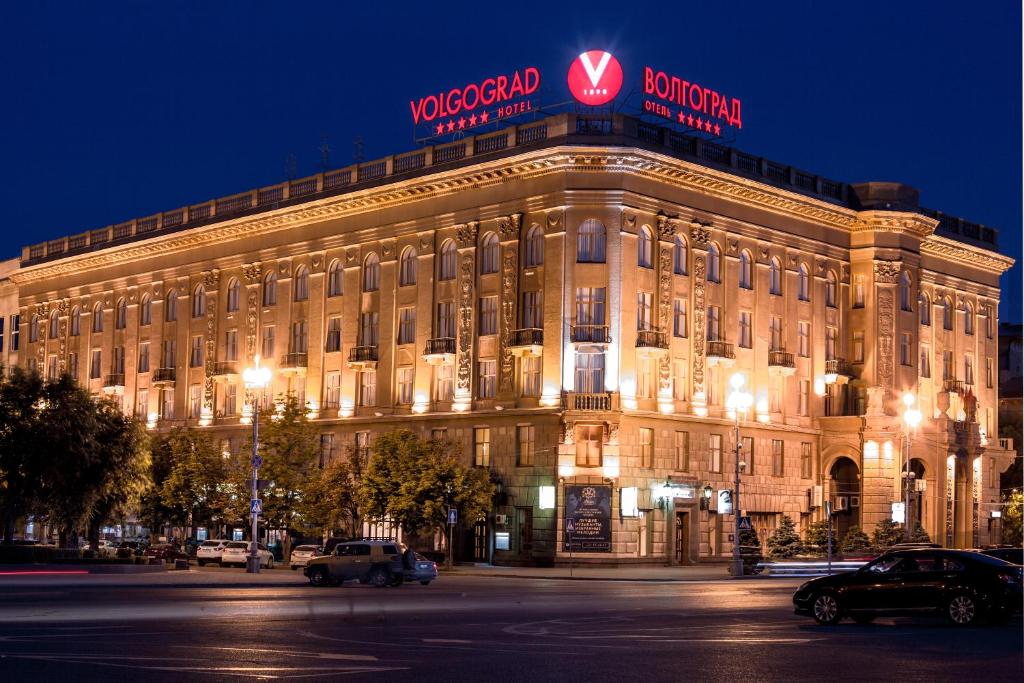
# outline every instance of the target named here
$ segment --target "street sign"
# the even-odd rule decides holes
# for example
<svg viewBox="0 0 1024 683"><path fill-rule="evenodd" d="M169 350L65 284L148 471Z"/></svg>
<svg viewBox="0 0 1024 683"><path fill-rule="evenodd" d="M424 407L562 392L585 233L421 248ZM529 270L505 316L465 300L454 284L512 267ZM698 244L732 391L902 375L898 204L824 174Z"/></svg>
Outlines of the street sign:
<svg viewBox="0 0 1024 683"><path fill-rule="evenodd" d="M261 467L263 463L262 457L258 455L254 455L251 462L253 467L257 469Z"/></svg>
<svg viewBox="0 0 1024 683"><path fill-rule="evenodd" d="M751 520L750 516L741 516L739 523L739 529L742 531L747 531L752 530Z"/></svg>
<svg viewBox="0 0 1024 683"><path fill-rule="evenodd" d="M565 522L566 530L567 534L575 534L575 520L572 518L566 518Z"/></svg>
<svg viewBox="0 0 1024 683"><path fill-rule="evenodd" d="M448 524L454 527L457 523L458 515L458 510L455 508L449 508L448 513Z"/></svg>
<svg viewBox="0 0 1024 683"><path fill-rule="evenodd" d="M250 512L252 514L262 514L263 510L262 505L262 499L251 499Z"/></svg>
<svg viewBox="0 0 1024 683"><path fill-rule="evenodd" d="M901 524L905 522L905 502L893 502L891 505L891 518L893 522Z"/></svg>

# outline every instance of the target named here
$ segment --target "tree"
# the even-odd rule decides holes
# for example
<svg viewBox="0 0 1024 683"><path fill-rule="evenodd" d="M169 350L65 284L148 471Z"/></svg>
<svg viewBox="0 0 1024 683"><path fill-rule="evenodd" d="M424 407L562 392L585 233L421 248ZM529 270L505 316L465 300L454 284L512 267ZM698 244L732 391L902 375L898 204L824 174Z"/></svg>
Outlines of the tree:
<svg viewBox="0 0 1024 683"><path fill-rule="evenodd" d="M903 541L904 535L903 526L889 519L884 519L877 523L872 536L872 544L875 550L879 552L883 552L892 546Z"/></svg>
<svg viewBox="0 0 1024 683"><path fill-rule="evenodd" d="M794 521L787 515L783 515L779 525L772 533L767 540L769 555L775 558L789 558L799 553L802 549L800 537L796 531Z"/></svg>
<svg viewBox="0 0 1024 683"><path fill-rule="evenodd" d="M911 535L911 542L916 542L929 543L931 540L929 535L919 522L916 522Z"/></svg>
<svg viewBox="0 0 1024 683"><path fill-rule="evenodd" d="M860 526L854 525L849 528L841 543L841 551L844 553L859 553L871 550L871 540Z"/></svg>
<svg viewBox="0 0 1024 683"><path fill-rule="evenodd" d="M0 510L4 523L4 544L13 544L16 522L34 509L41 498L42 471L43 461L39 456L39 444L44 432L39 409L43 396L44 383L38 373L30 373L19 367L13 367L10 373L6 372L6 368L0 367Z"/></svg>
<svg viewBox="0 0 1024 683"><path fill-rule="evenodd" d="M301 514L308 524L322 527L325 539L332 530L342 528L348 537L356 537L361 527L361 520L358 490L366 467L365 456L361 454L359 449L350 448L346 459L338 458L328 462L312 476L306 488L302 501Z"/></svg>
<svg viewBox="0 0 1024 683"><path fill-rule="evenodd" d="M162 504L170 513L168 519L177 524L194 528L199 522L209 523L223 520L225 497L223 484L227 477L227 470L222 453L208 432L189 427L178 427L154 440L153 450L160 452L160 463L169 463L166 475L160 482L159 493Z"/></svg>
<svg viewBox="0 0 1024 683"><path fill-rule="evenodd" d="M805 531L804 536L804 546L807 551L824 555L828 554L828 522L823 520L811 523ZM832 547L835 551L837 541L835 537L835 529L833 528Z"/></svg>
<svg viewBox="0 0 1024 683"><path fill-rule="evenodd" d="M1002 535L1002 542L1018 547L1022 545L1022 507L1024 507L1024 493L1020 490L1013 490L1006 496L1001 519Z"/></svg>

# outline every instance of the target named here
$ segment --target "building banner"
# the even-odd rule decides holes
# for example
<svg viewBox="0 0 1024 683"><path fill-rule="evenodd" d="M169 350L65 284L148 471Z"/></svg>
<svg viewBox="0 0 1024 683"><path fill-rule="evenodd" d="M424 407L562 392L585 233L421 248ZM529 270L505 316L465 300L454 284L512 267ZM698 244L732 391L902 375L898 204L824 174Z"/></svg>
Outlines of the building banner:
<svg viewBox="0 0 1024 683"><path fill-rule="evenodd" d="M611 502L612 490L610 486L592 485L566 485L565 490L565 525L563 531L563 550L574 552L611 552Z"/></svg>

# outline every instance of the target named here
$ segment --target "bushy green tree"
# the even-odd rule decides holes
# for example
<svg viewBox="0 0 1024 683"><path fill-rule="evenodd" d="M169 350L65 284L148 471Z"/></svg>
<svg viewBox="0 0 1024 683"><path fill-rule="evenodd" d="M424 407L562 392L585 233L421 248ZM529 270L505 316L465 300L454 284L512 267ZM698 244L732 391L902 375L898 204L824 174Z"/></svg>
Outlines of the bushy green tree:
<svg viewBox="0 0 1024 683"><path fill-rule="evenodd" d="M804 535L804 547L807 552L818 554L827 555L828 551L828 521L817 521L808 525ZM836 547L835 529L833 528L832 546L834 551Z"/></svg>
<svg viewBox="0 0 1024 683"><path fill-rule="evenodd" d="M857 524L849 528L842 540L840 548L843 553L859 553L871 550L871 540L865 532Z"/></svg>
<svg viewBox="0 0 1024 683"><path fill-rule="evenodd" d="M6 368L0 367L0 509L4 522L4 544L13 544L16 522L35 508L40 501L43 481L44 458L40 457L40 446L45 430L40 418L40 406L43 399L44 382L38 373L30 373L19 367L13 367L9 374Z"/></svg>
<svg viewBox="0 0 1024 683"><path fill-rule="evenodd" d="M903 526L895 522L890 519L886 518L877 523L872 536L872 544L875 550L879 552L883 552L895 544L903 542L904 538L904 531Z"/></svg>
<svg viewBox="0 0 1024 683"><path fill-rule="evenodd" d="M346 458L337 458L324 464L323 468L316 471L311 478L306 488L302 501L302 515L310 525L322 528L325 537L329 535L333 529L343 529L346 536L354 537L359 534L361 527L361 518L358 491L366 466L365 457L357 448L350 448Z"/></svg>
<svg viewBox="0 0 1024 683"><path fill-rule="evenodd" d="M1024 493L1020 490L1013 490L1005 497L1001 520L1002 532L1002 542L1019 547L1022 543L1022 507L1024 507Z"/></svg>
<svg viewBox="0 0 1024 683"><path fill-rule="evenodd" d="M165 476L161 478L158 490L161 502L169 514L167 519L177 524L190 526L194 530L197 525L204 524L218 527L223 518L226 502L223 488L228 472L224 458L218 446L208 432L190 427L179 427L154 439L151 447L154 454L154 462L158 461L167 468Z"/></svg>
<svg viewBox="0 0 1024 683"><path fill-rule="evenodd" d="M783 515L778 526L767 539L767 544L769 555L774 558L789 558L801 552L802 546L800 537L796 530L794 521L787 515Z"/></svg>

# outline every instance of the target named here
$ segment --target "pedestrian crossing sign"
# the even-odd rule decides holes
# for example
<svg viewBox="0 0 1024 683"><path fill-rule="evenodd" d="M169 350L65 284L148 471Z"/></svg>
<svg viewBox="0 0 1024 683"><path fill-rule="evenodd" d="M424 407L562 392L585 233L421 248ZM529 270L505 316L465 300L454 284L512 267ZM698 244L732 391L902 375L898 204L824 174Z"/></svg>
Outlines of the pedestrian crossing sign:
<svg viewBox="0 0 1024 683"><path fill-rule="evenodd" d="M751 520L749 516L741 516L740 518L739 529L742 531L748 530L752 530Z"/></svg>
<svg viewBox="0 0 1024 683"><path fill-rule="evenodd" d="M263 511L262 506L262 499L252 499L250 509L251 514L262 514Z"/></svg>

